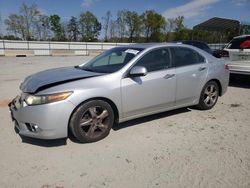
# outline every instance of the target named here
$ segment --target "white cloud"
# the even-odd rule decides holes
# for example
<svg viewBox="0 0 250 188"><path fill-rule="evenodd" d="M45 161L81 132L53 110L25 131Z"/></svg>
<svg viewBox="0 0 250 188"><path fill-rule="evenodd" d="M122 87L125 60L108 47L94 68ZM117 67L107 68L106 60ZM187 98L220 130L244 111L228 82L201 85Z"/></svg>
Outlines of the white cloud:
<svg viewBox="0 0 250 188"><path fill-rule="evenodd" d="M84 7L89 7L93 4L93 0L83 0L82 4L80 4Z"/></svg>
<svg viewBox="0 0 250 188"><path fill-rule="evenodd" d="M250 3L250 0L233 0L233 3L238 6L243 6L248 3Z"/></svg>
<svg viewBox="0 0 250 188"><path fill-rule="evenodd" d="M178 16L183 16L188 19L189 18L191 18L199 16L205 13L208 8L209 10L210 6L211 5L216 3L220 0L192 0L190 2L180 6L168 9L162 13L165 18L174 18Z"/></svg>
<svg viewBox="0 0 250 188"><path fill-rule="evenodd" d="M45 9L39 8L38 9L42 15L48 15L47 11Z"/></svg>

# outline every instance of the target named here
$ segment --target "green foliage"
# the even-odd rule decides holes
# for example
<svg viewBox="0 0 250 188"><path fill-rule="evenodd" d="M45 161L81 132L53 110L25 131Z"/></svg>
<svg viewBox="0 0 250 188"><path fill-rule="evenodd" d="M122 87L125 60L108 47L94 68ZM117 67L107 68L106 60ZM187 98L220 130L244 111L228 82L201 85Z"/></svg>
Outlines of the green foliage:
<svg viewBox="0 0 250 188"><path fill-rule="evenodd" d="M61 19L59 15L53 15L47 16L40 11L36 4L33 4L29 6L23 3L18 14L10 14L4 22L8 31L11 32L5 37L27 40L40 40L75 41L96 41L100 40L100 34L102 27L103 31L104 41L109 42L158 42L182 40L198 40L210 43L224 43L229 41L235 36L239 35L239 28L232 29L229 31L221 32L187 29L184 24L184 16L179 16L175 18L166 19L160 14L153 10L147 10L141 14L141 15L134 11L124 10L119 10L117 13L116 18L113 19L110 11L107 11L105 16L103 18L103 28L97 17L92 12L88 11L81 13L79 17L72 16L68 21L61 22ZM250 27L247 25L241 25L240 29L240 33L250 33Z"/></svg>
<svg viewBox="0 0 250 188"><path fill-rule="evenodd" d="M144 27L146 39L147 42L152 41L159 42L164 40L162 34L164 32L166 24L166 22L165 18L161 15L157 13L153 10L148 10L144 12L141 17L143 21L144 25Z"/></svg>
<svg viewBox="0 0 250 188"><path fill-rule="evenodd" d="M50 21L51 29L54 33L54 36L53 40L62 41L66 40L65 33L64 29L60 21L60 16L56 15L51 15L49 19Z"/></svg>
<svg viewBox="0 0 250 188"><path fill-rule="evenodd" d="M244 34L250 34L250 22L248 26L247 24L242 24L240 30L241 33Z"/></svg>
<svg viewBox="0 0 250 188"><path fill-rule="evenodd" d="M9 40L23 40L21 38L17 37L16 37L13 35L6 35L1 37L0 38L0 39Z"/></svg>
<svg viewBox="0 0 250 188"><path fill-rule="evenodd" d="M175 41L180 40L192 40L192 34L193 30L185 28L181 28L183 29L177 29L179 30L175 32L174 35L174 39Z"/></svg>
<svg viewBox="0 0 250 188"><path fill-rule="evenodd" d="M111 21L112 15L110 11L107 11L105 17L103 17L104 22L103 26L104 32L104 37L105 41L108 41L108 31L110 28L110 27L112 20Z"/></svg>
<svg viewBox="0 0 250 188"><path fill-rule="evenodd" d="M14 33L15 37L18 37L20 34L23 39L26 39L27 36L26 35L27 31L25 29L24 20L23 16L15 14L10 14L8 18L5 21L6 27L7 25L7 30L12 31L10 32Z"/></svg>
<svg viewBox="0 0 250 188"><path fill-rule="evenodd" d="M118 40L115 41L124 42L126 41L125 34L126 36L126 23L125 19L126 11L124 10L120 10L122 11L118 11L117 16L117 21L116 19L117 27L117 32Z"/></svg>
<svg viewBox="0 0 250 188"><path fill-rule="evenodd" d="M79 20L81 34L82 36L82 41L97 41L101 30L101 24L98 20L94 14L88 11L81 14L80 15L80 22Z"/></svg>
<svg viewBox="0 0 250 188"><path fill-rule="evenodd" d="M131 43L132 42L133 42L135 37L139 37L140 34L142 30L142 21L139 15L134 11L128 11L128 10L124 12L124 20L128 28L129 39Z"/></svg>
<svg viewBox="0 0 250 188"><path fill-rule="evenodd" d="M69 21L68 25L67 26L68 32L70 39L71 40L76 41L78 40L78 36L80 33L78 23L77 18L72 16L70 20Z"/></svg>
<svg viewBox="0 0 250 188"><path fill-rule="evenodd" d="M36 4L31 4L33 5L29 6L24 3L23 3L20 8L19 14L10 14L6 20L5 21L5 25L7 26L7 30L11 32L16 38L20 37L24 40L31 40L35 38L36 38L36 34L40 35L41 33L41 25L45 23L43 23L45 16L39 10Z"/></svg>
<svg viewBox="0 0 250 188"><path fill-rule="evenodd" d="M179 17L175 18L174 22L175 26L175 31L178 32L184 29L185 29L184 22L184 16L177 16Z"/></svg>
<svg viewBox="0 0 250 188"><path fill-rule="evenodd" d="M49 40L50 30L50 18L46 15L39 15L37 21L36 19L35 25L34 23L35 29L34 34L36 35L36 39L43 40Z"/></svg>

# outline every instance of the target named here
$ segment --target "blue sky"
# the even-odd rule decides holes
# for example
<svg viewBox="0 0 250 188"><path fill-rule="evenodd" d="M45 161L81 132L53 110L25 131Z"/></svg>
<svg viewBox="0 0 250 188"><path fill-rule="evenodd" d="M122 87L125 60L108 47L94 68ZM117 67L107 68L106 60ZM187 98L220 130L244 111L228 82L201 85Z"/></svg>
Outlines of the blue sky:
<svg viewBox="0 0 250 188"><path fill-rule="evenodd" d="M167 18L175 17L179 15L184 15L185 19L185 26L191 28L195 25L212 17L222 17L240 20L250 22L250 0L174 0L120 0L122 1L116 0L0 0L0 14L2 18L2 22L10 13L17 13L21 4L24 2L28 4L36 3L41 10L48 15L53 14L57 14L61 16L63 21L68 20L72 16L78 16L80 12L88 10L93 12L99 19L101 21L103 21L102 18L109 9L112 13L114 18L118 10L126 9L136 11L139 13L141 13L148 9L153 9L160 13ZM4 30L2 23L2 30Z"/></svg>

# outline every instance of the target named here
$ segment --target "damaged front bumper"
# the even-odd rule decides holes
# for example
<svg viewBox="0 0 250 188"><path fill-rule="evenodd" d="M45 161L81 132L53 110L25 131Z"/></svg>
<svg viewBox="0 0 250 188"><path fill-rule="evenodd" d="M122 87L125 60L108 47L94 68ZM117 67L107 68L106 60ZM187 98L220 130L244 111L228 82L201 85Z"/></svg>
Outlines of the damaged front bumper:
<svg viewBox="0 0 250 188"><path fill-rule="evenodd" d="M70 101L66 100L58 102L48 104L29 106L22 100L20 96L17 96L8 104L12 121L14 122L15 128L20 135L36 138L43 139L51 139L64 138L68 136L68 125L69 119L75 107Z"/></svg>

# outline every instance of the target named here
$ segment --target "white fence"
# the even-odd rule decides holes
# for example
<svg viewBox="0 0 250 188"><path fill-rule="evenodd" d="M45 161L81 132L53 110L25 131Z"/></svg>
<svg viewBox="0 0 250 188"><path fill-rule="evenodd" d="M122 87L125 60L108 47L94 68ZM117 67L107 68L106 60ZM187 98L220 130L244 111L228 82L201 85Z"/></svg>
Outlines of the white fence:
<svg viewBox="0 0 250 188"><path fill-rule="evenodd" d="M228 43L211 43L213 44L208 44L211 49L214 50L219 50L224 48L227 44Z"/></svg>
<svg viewBox="0 0 250 188"><path fill-rule="evenodd" d="M92 42L63 42L41 41L24 41L4 40L0 40L0 55L12 56L21 55L88 55L91 53L99 53L103 51L107 50L116 46L120 46L130 44L128 43L114 43ZM210 46L213 50L217 49L221 49L225 44L209 44Z"/></svg>
<svg viewBox="0 0 250 188"><path fill-rule="evenodd" d="M99 52L107 50L116 46L126 45L130 43L113 43L91 42L63 42L41 41L22 41L4 40L0 40L0 55L5 55L11 52L11 51L16 53L13 54L17 54L32 52L31 54L36 55L53 55L53 53L57 54L58 53L76 55L89 55L90 52Z"/></svg>

